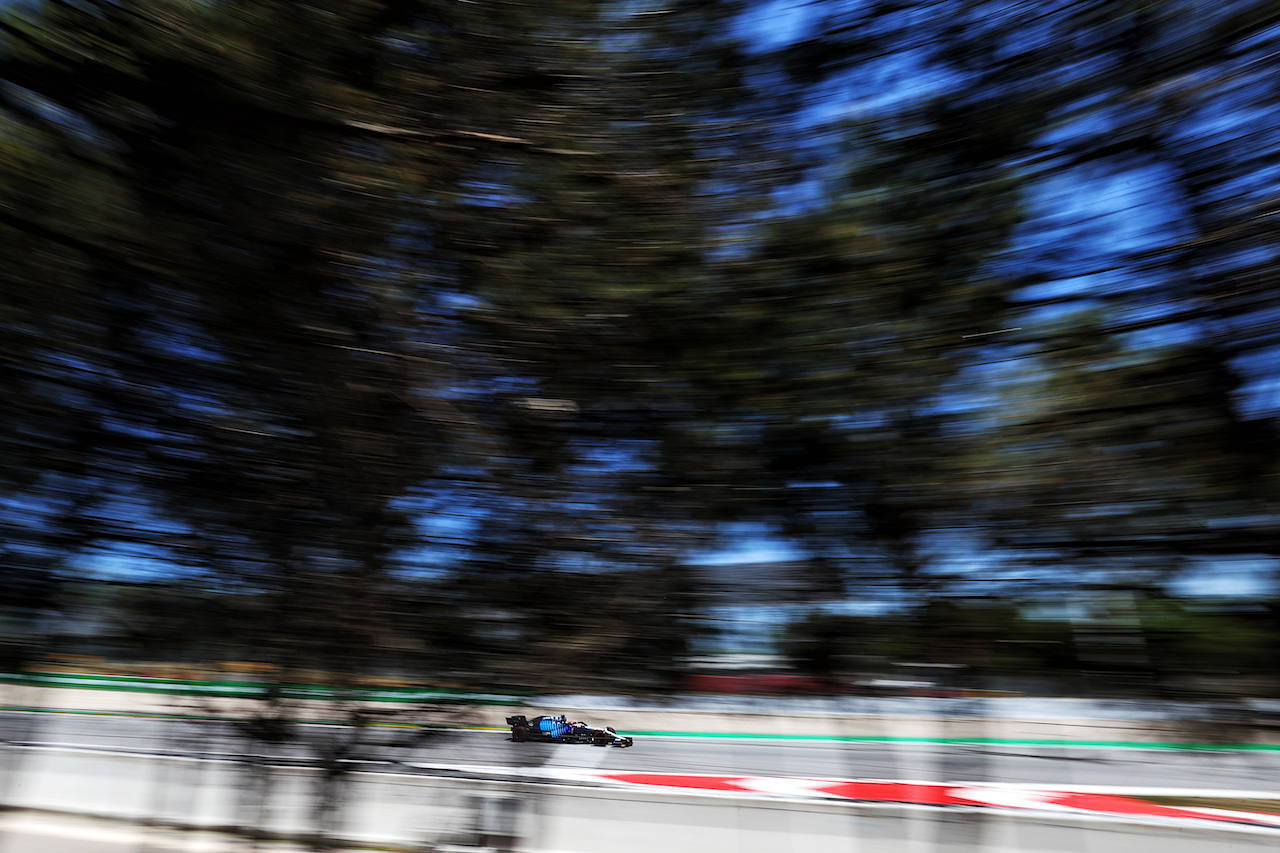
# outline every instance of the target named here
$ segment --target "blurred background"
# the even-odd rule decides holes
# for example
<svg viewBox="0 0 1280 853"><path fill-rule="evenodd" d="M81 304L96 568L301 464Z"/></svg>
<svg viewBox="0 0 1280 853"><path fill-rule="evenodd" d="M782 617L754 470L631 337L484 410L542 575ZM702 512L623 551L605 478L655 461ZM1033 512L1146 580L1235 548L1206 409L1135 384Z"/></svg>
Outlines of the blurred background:
<svg viewBox="0 0 1280 853"><path fill-rule="evenodd" d="M1275 420L1280 411L1280 264L1275 233L1280 206L1280 10L1264 0L667 0L366 0L5 0L0 7L0 662L12 690L51 672L262 684L262 723L284 686L403 687L525 695L563 691L654 696L703 693L1240 699L1280 697L1280 517Z"/></svg>

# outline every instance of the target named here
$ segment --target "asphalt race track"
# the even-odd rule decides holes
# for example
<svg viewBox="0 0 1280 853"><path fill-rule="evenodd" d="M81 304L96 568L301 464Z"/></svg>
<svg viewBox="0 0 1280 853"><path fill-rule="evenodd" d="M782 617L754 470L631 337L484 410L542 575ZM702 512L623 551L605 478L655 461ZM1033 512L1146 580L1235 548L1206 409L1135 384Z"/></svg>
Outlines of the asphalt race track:
<svg viewBox="0 0 1280 853"><path fill-rule="evenodd" d="M538 743L512 743L505 732L460 730L441 733L421 744L411 744L412 732L393 728L374 728L347 754L350 761L377 761L360 769L396 768L385 759L404 765L578 768L603 770L960 782L998 782L1072 786L1088 785L1229 790L1280 790L1280 750L1138 748L1092 745L1070 747L1002 744L844 742L785 738L639 736L631 749ZM247 741L224 723L132 717L0 711L0 741L43 746L108 749L151 754L226 756L263 752L263 745ZM304 759L345 734L331 726L302 726L300 743L272 746L272 757ZM608 725L605 718L588 721Z"/></svg>
<svg viewBox="0 0 1280 853"><path fill-rule="evenodd" d="M727 801L676 799L677 807L625 791L584 793L589 815L614 796L622 798L595 838L541 839L539 850L603 851L616 849L619 815L634 822L630 832L678 833L683 820L729 822L718 837L742 849L765 849L798 831L819 831L815 849L885 853L1032 853L1036 851L1123 849L1132 853L1274 849L1280 830L1129 823L1073 823L1043 811L1018 815L999 799L1024 795L981 788L982 783L1040 785L1066 789L1096 786L1195 790L1201 793L1280 790L1280 751L1265 749L1175 749L1095 744L1071 746L1026 743L848 742L807 738L639 735L630 749L510 741L505 730L450 730L422 739L416 730L375 726L359 732L338 726L300 725L293 740L273 745L248 739L224 722L99 714L0 711L0 804L21 802L25 771L34 766L61 767L63 784L75 787L80 776L116 772L108 786L135 790L178 815L196 792L180 782L196 764L178 762L167 777L168 758L244 758L287 766L309 766L322 751L338 748L351 767L398 786L411 776L439 787L450 773L528 775L609 780L624 774L660 774L668 780L704 774L737 777L728 784L768 795L803 790L817 779L897 780L913 783L921 792L944 790L932 781L995 799L998 810L937 808L914 812L865 806L851 813L820 804L803 807L808 817L766 798L737 808ZM18 812L0 816L0 853L121 853L138 850L193 850L194 835L167 838L155 827L94 826L79 818L58 818ZM575 834L591 832L572 794L558 793L543 808L567 804ZM212 852L236 847L225 838L198 846ZM393 816L376 805L367 818L376 824ZM587 718L593 724L610 725L607 712ZM697 845L657 847L691 853Z"/></svg>

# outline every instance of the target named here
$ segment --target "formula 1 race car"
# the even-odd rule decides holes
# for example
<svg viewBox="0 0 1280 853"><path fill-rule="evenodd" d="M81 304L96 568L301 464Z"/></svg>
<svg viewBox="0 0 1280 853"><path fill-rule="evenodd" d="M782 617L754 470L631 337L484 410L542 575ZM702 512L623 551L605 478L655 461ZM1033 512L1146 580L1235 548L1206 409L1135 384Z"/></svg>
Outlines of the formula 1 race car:
<svg viewBox="0 0 1280 853"><path fill-rule="evenodd" d="M631 737L618 735L614 729L609 727L599 728L589 726L582 722L568 721L564 715L544 715L530 719L522 715L506 717L506 722L511 730L511 739L516 742L536 741L581 744L591 744L597 746L632 747L634 741Z"/></svg>

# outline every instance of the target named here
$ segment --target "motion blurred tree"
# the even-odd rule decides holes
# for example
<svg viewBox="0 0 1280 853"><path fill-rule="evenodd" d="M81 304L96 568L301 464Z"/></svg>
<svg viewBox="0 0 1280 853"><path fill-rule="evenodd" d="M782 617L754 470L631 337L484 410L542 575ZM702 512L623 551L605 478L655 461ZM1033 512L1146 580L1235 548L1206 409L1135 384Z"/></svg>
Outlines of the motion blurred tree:
<svg viewBox="0 0 1280 853"><path fill-rule="evenodd" d="M858 295L881 294L881 304L856 302L869 345L893 356L870 365L910 419L893 422L891 405L875 413L876 389L861 387L835 407L846 414L846 434L891 438L855 466L886 498L838 495L838 464L812 465L800 481L812 483L828 528L865 526L849 539L866 543L877 528L900 543L888 551L905 576L919 576L924 597L966 577L942 577L926 558L932 543L955 530L954 543L996 545L973 579L999 579L1001 550L1020 564L1006 577L1062 585L1060 566L1080 561L1138 570L1133 579L1169 578L1184 556L1270 550L1271 426L1246 404L1245 380L1257 381L1271 332L1266 298L1252 285L1271 257L1260 241L1268 182L1247 183L1271 128L1245 135L1246 117L1274 99L1267 67L1275 17L1269 3L1229 3L1202 20L1190 3L1047 3L1031 18L995 2L815 6L806 36L783 48L779 59L801 87L854 92L849 112L868 114L875 135L890 143L861 189L886 188L833 209L831 218L845 228L840 245L863 267L888 255L875 223L901 209L892 232L910 238L885 285L860 272ZM1082 200L1101 177L1121 175L1147 183L1148 209L1093 216ZM791 457L831 458L834 442L809 425ZM839 252L810 244L796 254L812 267L833 263ZM877 73L892 83L859 102L856 86ZM1113 235L1090 230L1124 215L1143 220ZM813 234L804 216L791 216L795 243ZM885 347L898 327L914 349ZM846 356L847 386L857 387L856 360ZM829 347L802 359L815 373ZM951 339L1017 326L1004 336ZM1071 332L1070 310L1086 318ZM791 399L790 411L815 411ZM911 286L914 270L927 287Z"/></svg>
<svg viewBox="0 0 1280 853"><path fill-rule="evenodd" d="M640 400L670 339L665 319L679 318L716 202L698 199L710 173L694 153L710 135L697 104L727 97L719 82L692 104L683 100L726 67L712 14L691 6L651 16L604 3L560 4L552 11L519 4L215 4L146 0L136 3L47 4L6 17L3 65L8 111L34 143L12 134L24 157L48 159L48 172L24 169L35 190L10 193L4 225L14 240L38 240L78 274L58 284L84 305L63 302L70 332L57 326L58 312L32 309L31 350L11 357L57 361L48 379L20 376L14 398L45 390L70 412L89 471L57 486L81 520L75 544L140 539L228 590L277 598L279 615L255 642L272 661L354 671L368 668L382 611L378 588L415 540L408 493L440 471L427 489L477 498L513 532L503 539L489 522L472 559L501 587L497 564L558 570L572 563L650 567L657 583L680 543L639 542L663 515L659 497L612 482L628 453L643 455L635 436L660 393ZM31 269L13 268L5 293L16 300L52 267L33 257ZM15 428L41 435L35 403L21 408ZM649 631L619 623L617 648L627 648ZM584 622L572 643L588 643L601 626ZM52 429L34 447L49 454L60 433Z"/></svg>
<svg viewBox="0 0 1280 853"><path fill-rule="evenodd" d="M1142 4L1082 4L1080 14L1061 14L1056 40L1084 49L1060 90L1054 126L1044 128L1029 164L1037 179L1060 187L1044 204L1072 205L1077 217L1049 211L1028 224L1042 230L1029 253L1028 279L1075 281L1074 287L1036 286L1014 295L1029 317L1046 316L1006 353L1014 357L1000 383L1001 407L985 431L984 448L965 471L978 523L1006 546L1051 562L1090 566L1093 581L1158 584L1188 565L1187 559L1239 553L1275 554L1270 505L1274 499L1274 411L1249 403L1274 336L1270 296L1257 288L1269 265L1264 211L1276 188L1262 170L1268 155L1259 148L1275 131L1245 118L1275 99L1267 68L1277 20L1270 3L1231 3L1207 12L1188 3L1159 2ZM1105 200L1091 218L1080 204L1091 186L1105 186L1128 174L1145 206L1107 213ZM1077 181L1070 193L1060 191L1064 181ZM1112 234L1091 231L1114 223Z"/></svg>
<svg viewBox="0 0 1280 853"><path fill-rule="evenodd" d="M1044 123L1048 104L1042 95L999 84L1020 57L1001 57L997 46L1014 38L991 23L960 34L949 29L947 14L910 22L872 4L865 19L850 23L834 5L808 41L786 46L773 57L782 95L801 125L817 106L804 96L820 86L856 117L817 125L818 141L804 141L795 206L760 223L724 271L736 294L698 338L698 387L714 405L713 437L688 451L686 467L710 486L702 499L725 516L764 519L809 552L822 585L858 597L902 596L911 606L922 605L947 585L928 555L928 538L963 514L956 483L948 481L945 459L959 451L948 399L963 391L959 373L980 354L984 336L1007 325L1005 296L1016 282L996 264L1020 220L1024 178L1014 167ZM918 60L947 85L928 89L904 84L864 95L868 106L858 105L857 94L872 79L904 73L902 52L925 54Z"/></svg>
<svg viewBox="0 0 1280 853"><path fill-rule="evenodd" d="M110 488L143 486L157 512L181 525L171 541L153 543L218 578L283 596L278 618L262 649L284 665L324 658L336 668L370 648L366 634L375 606L364 606L406 521L391 504L433 459L421 443L432 430L411 402L422 384L408 348L413 292L375 268L400 209L392 193L367 191L383 180L376 150L352 155L366 133L355 129L369 50L387 25L363 7L335 20L322 9L296 4L198 4L164 3L49 5L28 21L15 18L3 70L9 102L31 105L24 117L35 129L88 153L59 159L72 176L36 174L51 190L45 209L16 205L6 225L74 262L92 310L70 316L87 334L36 326L40 347L64 362L52 381L85 386L72 404L89 434L83 439ZM89 495L93 485L80 479L66 489Z"/></svg>
<svg viewBox="0 0 1280 853"><path fill-rule="evenodd" d="M689 354L706 328L735 296L704 264L718 228L744 202L739 194L715 188L733 161L719 146L742 126L732 107L741 87L732 40L724 31L734 4L683 4L653 12L605 3L576 19L558 11L555 38L534 39L536 73L522 77L506 149L486 154L421 260L468 295L459 309L472 379L466 403L485 427L492 464L482 475L440 485L470 493L479 504L477 534L450 590L499 623L479 630L507 638L506 654L528 673L526 660L568 662L580 673L669 672L687 647L692 599L675 564L706 533L691 522L700 501L665 454L691 430L703 401L687 381ZM777 180L766 161L752 178L761 184ZM665 623L658 633L641 613L649 608Z"/></svg>
<svg viewBox="0 0 1280 853"><path fill-rule="evenodd" d="M664 672L687 650L698 600L675 565L726 521L761 520L802 546L829 595L902 596L920 608L995 571L954 571L953 546L1012 555L1020 575L1060 586L1060 563L1122 552L1134 566L1238 550L1273 554L1270 412L1242 407L1242 391L1272 344L1266 216L1275 188L1249 177L1265 163L1274 129L1240 132L1275 101L1266 58L1275 16L1267 3L1225 3L1202 22L1193 3L1047 3L1034 14L996 2L813 4L795 38L760 31L768 5L686 2L650 7L601 2L518 3L107 1L9 6L0 20L0 244L15 261L0 271L3 455L6 522L28 538L20 556L52 565L113 542L183 563L221 590L276 600L281 616L252 641L277 663L367 673L391 636L385 613L413 623L388 580L425 560L438 597L478 623L405 624L403 636L486 651L470 661L525 655L609 671L649 658ZM1084 213L1035 214L1055 177L1081 183L1125 171L1159 176L1180 224L1089 256ZM463 532L453 559L414 555L433 508ZM1085 300L1093 315L1055 327L1043 318ZM1123 280L1089 277L1094 261L1123 270Z"/></svg>

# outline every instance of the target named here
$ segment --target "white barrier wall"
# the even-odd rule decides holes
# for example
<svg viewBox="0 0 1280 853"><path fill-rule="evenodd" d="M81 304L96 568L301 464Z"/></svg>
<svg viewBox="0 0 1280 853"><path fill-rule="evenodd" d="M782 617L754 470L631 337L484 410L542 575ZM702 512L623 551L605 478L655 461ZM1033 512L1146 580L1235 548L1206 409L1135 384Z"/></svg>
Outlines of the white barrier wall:
<svg viewBox="0 0 1280 853"><path fill-rule="evenodd" d="M344 808L327 813L337 837L428 851L436 848L510 850L522 853L868 853L1020 853L1082 851L1093 853L1193 853L1273 851L1280 847L1280 833L1241 826L1204 827L974 808L951 808L745 796L433 776L404 773L354 773ZM234 762L46 748L15 748L21 769L7 787L9 806L208 828L251 827L282 835L302 835L314 830L312 811L319 774L309 769L272 767L261 773Z"/></svg>

